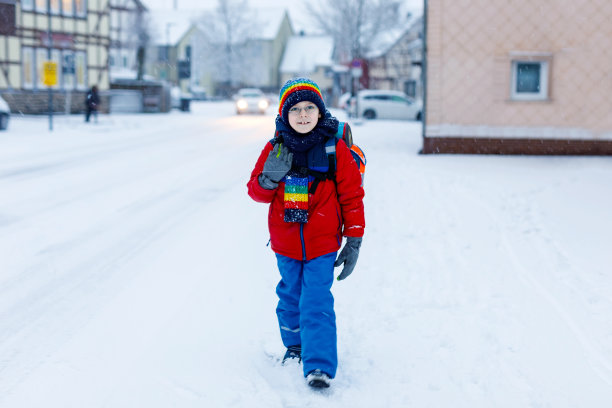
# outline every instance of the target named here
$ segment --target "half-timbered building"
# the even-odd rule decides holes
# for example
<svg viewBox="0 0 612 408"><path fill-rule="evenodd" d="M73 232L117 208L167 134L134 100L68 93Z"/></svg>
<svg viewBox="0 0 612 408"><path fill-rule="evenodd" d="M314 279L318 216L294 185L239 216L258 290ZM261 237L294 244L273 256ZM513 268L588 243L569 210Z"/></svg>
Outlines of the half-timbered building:
<svg viewBox="0 0 612 408"><path fill-rule="evenodd" d="M55 84L51 86L53 98L53 111L80 112L84 107L84 94L93 85L97 85L101 92L109 88L108 64L110 36L109 31L109 0L0 0L0 93L9 104L12 111L32 114L48 112L48 87L45 83L45 62L53 62L55 67Z"/></svg>

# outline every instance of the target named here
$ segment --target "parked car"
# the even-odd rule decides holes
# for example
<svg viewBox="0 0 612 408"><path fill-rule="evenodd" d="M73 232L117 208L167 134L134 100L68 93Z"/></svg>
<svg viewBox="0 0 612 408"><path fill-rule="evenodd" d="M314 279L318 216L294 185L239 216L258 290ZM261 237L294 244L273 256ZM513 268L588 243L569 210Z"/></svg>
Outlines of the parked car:
<svg viewBox="0 0 612 408"><path fill-rule="evenodd" d="M192 96L192 100L196 100L201 101L207 100L207 93L205 88L198 86L191 86L190 88L190 92Z"/></svg>
<svg viewBox="0 0 612 408"><path fill-rule="evenodd" d="M350 107L349 103L352 96L351 92L346 92L341 95L338 99L338 108L345 110L346 110Z"/></svg>
<svg viewBox="0 0 612 408"><path fill-rule="evenodd" d="M384 119L421 120L422 112L422 102L414 99L399 91L385 90L363 90L358 92L358 102L359 116L368 119L375 119L377 118ZM351 100L351 109L355 110L355 101L353 97Z"/></svg>
<svg viewBox="0 0 612 408"><path fill-rule="evenodd" d="M237 115L248 112L264 114L270 105L270 101L260 89L254 88L244 88L239 90L234 97Z"/></svg>
<svg viewBox="0 0 612 408"><path fill-rule="evenodd" d="M7 129L10 116L10 109L8 104L0 95L0 130L4 130Z"/></svg>

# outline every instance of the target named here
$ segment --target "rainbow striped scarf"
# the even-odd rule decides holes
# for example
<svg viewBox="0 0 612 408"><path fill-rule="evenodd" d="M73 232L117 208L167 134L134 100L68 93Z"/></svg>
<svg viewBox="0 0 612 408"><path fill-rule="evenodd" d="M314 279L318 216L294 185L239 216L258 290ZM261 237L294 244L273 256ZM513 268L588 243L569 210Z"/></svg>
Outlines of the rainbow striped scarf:
<svg viewBox="0 0 612 408"><path fill-rule="evenodd" d="M308 223L308 177L295 172L289 172L285 178L284 203L284 222L291 222Z"/></svg>

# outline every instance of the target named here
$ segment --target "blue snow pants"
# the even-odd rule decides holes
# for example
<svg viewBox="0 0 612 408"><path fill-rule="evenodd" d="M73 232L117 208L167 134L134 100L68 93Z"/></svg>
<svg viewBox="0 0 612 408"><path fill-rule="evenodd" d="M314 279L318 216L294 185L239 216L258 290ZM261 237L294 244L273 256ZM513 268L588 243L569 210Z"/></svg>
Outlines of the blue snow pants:
<svg viewBox="0 0 612 408"><path fill-rule="evenodd" d="M286 347L301 344L303 370L305 376L315 369L319 369L328 374L331 378L335 377L337 366L337 352L336 319L334 309L334 301L331 288L333 282L334 264L336 257L336 251L308 261L302 261L276 254L278 266L281 276L281 280L277 286L276 290L279 300L276 311L283 343Z"/></svg>

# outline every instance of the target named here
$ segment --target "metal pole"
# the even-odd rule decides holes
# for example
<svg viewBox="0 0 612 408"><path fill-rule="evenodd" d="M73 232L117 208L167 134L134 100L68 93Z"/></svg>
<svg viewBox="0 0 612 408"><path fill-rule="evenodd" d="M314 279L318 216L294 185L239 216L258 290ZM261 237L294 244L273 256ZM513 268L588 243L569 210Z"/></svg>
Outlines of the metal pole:
<svg viewBox="0 0 612 408"><path fill-rule="evenodd" d="M51 61L52 55L52 47L51 24L51 11L50 6L51 8L50 0L47 0L48 27L47 32L48 50L47 55L48 53L48 61ZM49 120L49 130L52 131L53 129L53 108L52 87L48 85L48 98Z"/></svg>
<svg viewBox="0 0 612 408"><path fill-rule="evenodd" d="M421 118L422 122L422 132L423 144L425 144L426 133L427 113L427 45L428 13L428 0L424 0L423 19L423 28L422 63L421 67L422 85L422 90L423 106Z"/></svg>

